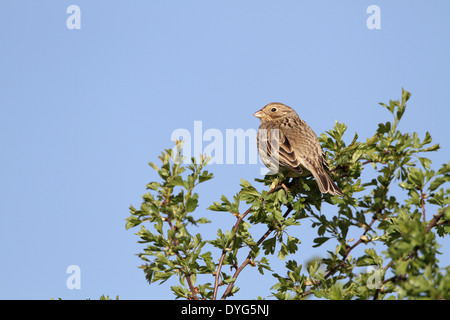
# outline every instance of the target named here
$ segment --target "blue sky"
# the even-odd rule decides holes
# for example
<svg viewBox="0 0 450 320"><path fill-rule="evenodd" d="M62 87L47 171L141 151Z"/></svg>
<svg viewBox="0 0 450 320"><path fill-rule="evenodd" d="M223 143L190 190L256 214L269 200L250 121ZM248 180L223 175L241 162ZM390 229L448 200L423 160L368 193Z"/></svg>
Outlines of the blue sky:
<svg viewBox="0 0 450 320"><path fill-rule="evenodd" d="M158 178L147 163L156 160L162 149L172 147L171 133L178 128L193 130L194 121L201 120L204 129L256 129L260 123L252 114L268 102L279 101L288 104L319 134L331 128L336 120L348 124L347 140L357 131L362 140L373 133L379 122L390 120L390 115L377 104L399 98L402 87L413 93L400 127L402 131L417 131L422 138L427 130L442 149L431 156L435 170L449 158L450 81L449 2L435 0L431 2L413 1L193 1L22 1L2 0L0 5L0 143L2 154L0 161L0 215L0 237L2 261L0 265L0 299L98 298L103 294L129 299L173 298L168 286L147 285L135 254L141 249L133 230L124 231L129 204L139 205L147 183ZM251 181L258 176L260 165L212 165L207 169L215 173L215 179L200 187L200 214L214 221L199 231L214 235L216 228L229 229L233 222L229 217L204 210L223 193L229 196L237 192L240 177ZM247 299L270 295L269 287L276 282L269 274L262 280L251 270L243 273L237 284L242 288L239 298ZM324 251L310 249L314 232L305 227L299 238L303 241L296 258L302 263ZM67 6L77 4L81 10L81 30L69 30L66 26ZM368 30L366 8L373 3L381 8L381 30ZM81 270L81 289L68 290L66 267L77 264ZM442 265L450 265L448 244L442 248Z"/></svg>

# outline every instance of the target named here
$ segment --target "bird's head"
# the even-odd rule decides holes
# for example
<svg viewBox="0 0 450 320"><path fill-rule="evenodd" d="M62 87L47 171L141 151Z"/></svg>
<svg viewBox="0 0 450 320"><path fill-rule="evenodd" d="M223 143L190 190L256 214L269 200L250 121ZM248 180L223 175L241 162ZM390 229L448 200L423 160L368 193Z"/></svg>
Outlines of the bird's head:
<svg viewBox="0 0 450 320"><path fill-rule="evenodd" d="M281 103L275 102L268 104L254 114L254 116L260 118L261 122L271 121L275 121L282 118L292 116L294 115L297 116L296 112L291 108L288 106Z"/></svg>

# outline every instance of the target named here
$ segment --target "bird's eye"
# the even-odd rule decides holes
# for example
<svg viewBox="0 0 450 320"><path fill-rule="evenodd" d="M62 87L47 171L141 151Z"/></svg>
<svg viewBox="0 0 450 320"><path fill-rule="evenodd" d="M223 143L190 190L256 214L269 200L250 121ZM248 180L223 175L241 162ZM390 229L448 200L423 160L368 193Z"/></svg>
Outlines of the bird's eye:
<svg viewBox="0 0 450 320"><path fill-rule="evenodd" d="M272 112L276 112L278 110L276 108L272 108L271 110Z"/></svg>

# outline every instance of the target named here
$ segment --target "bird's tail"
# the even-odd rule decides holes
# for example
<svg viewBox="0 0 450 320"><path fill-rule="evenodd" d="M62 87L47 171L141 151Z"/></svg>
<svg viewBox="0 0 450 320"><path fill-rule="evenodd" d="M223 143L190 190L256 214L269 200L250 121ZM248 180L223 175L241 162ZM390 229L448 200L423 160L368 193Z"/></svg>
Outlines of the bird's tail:
<svg viewBox="0 0 450 320"><path fill-rule="evenodd" d="M335 183L330 177L323 169L318 172L311 171L318 185L319 189L322 193L329 193L332 195L338 195L342 197L344 195L337 185Z"/></svg>

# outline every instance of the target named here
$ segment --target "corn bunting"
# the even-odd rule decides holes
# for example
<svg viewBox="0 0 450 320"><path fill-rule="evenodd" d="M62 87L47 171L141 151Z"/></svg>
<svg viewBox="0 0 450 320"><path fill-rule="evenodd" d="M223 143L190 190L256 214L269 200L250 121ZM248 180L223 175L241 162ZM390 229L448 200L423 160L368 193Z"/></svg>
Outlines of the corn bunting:
<svg viewBox="0 0 450 320"><path fill-rule="evenodd" d="M343 196L342 192L327 173L329 169L325 155L314 132L298 115L293 109L281 103L269 103L253 115L261 119L261 123L258 132L257 139L258 151L262 161L272 172L286 172L288 177L304 177L312 174L314 177L321 192L330 194Z"/></svg>

